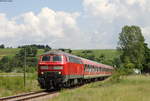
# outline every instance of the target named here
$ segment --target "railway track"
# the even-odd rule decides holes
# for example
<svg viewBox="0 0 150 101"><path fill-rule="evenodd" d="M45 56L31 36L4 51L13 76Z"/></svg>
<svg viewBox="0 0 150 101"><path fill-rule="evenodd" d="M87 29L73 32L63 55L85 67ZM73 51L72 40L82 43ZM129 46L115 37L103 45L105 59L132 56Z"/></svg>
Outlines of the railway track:
<svg viewBox="0 0 150 101"><path fill-rule="evenodd" d="M29 101L27 100L37 101L33 99L35 99L49 95L51 95L57 93L57 91L46 92L45 89L44 91L40 91L28 93L22 94L19 95L6 97L0 98L0 101Z"/></svg>

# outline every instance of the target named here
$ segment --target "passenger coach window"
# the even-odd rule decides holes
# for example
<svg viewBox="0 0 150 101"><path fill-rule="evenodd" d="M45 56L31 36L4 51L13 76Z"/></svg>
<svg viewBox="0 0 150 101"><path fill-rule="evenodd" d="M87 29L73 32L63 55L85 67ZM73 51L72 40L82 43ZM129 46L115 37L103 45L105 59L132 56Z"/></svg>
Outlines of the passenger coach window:
<svg viewBox="0 0 150 101"><path fill-rule="evenodd" d="M43 56L42 59L42 61L50 61L50 56Z"/></svg>
<svg viewBox="0 0 150 101"><path fill-rule="evenodd" d="M53 60L54 62L57 61L62 61L62 57L60 56L53 56Z"/></svg>

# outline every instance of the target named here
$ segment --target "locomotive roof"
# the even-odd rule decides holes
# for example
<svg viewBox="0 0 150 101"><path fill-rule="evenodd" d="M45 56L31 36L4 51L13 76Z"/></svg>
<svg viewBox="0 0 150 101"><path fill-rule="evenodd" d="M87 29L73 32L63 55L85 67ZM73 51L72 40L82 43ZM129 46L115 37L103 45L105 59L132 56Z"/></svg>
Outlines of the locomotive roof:
<svg viewBox="0 0 150 101"><path fill-rule="evenodd" d="M61 54L65 55L74 56L70 54L59 50L51 50L53 51L49 51L41 55L47 55L52 54L56 55L54 54L59 55L63 55Z"/></svg>
<svg viewBox="0 0 150 101"><path fill-rule="evenodd" d="M54 54L58 55L62 55L71 56L76 58L81 59L81 60L83 63L84 64L89 64L89 63L96 66L102 66L103 64L103 67L113 69L113 67L111 66L100 63L90 60L80 57L67 53L59 50L51 50L53 51L49 51L41 55L50 55L48 54L56 55Z"/></svg>

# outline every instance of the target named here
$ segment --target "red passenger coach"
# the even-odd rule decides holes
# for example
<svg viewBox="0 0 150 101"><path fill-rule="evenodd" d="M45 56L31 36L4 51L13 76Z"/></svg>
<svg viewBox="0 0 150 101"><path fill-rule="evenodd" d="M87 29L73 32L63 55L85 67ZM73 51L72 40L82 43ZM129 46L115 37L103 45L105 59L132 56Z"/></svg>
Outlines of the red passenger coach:
<svg viewBox="0 0 150 101"><path fill-rule="evenodd" d="M41 88L46 89L58 88L63 87L69 87L73 85L80 84L81 84L84 82L99 79L107 77L111 75L113 70L113 67L107 65L101 64L100 64L96 62L79 57L63 52L59 51L50 51L40 56L40 59L38 65L38 81L41 87Z"/></svg>

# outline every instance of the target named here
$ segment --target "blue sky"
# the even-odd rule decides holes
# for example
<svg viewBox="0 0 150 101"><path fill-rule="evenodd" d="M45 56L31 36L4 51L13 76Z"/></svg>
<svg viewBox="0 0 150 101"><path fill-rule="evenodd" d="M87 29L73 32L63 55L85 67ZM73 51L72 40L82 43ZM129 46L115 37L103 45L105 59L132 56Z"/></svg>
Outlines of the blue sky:
<svg viewBox="0 0 150 101"><path fill-rule="evenodd" d="M38 13L41 9L41 8L46 7L50 8L57 11L65 11L69 12L80 11L82 10L82 0L12 0L12 2L0 2L0 11L1 13L5 13L9 16L7 17L12 17L20 14L23 13L31 11Z"/></svg>
<svg viewBox="0 0 150 101"><path fill-rule="evenodd" d="M4 44L7 46L11 46L16 47L20 45L33 44L47 44L54 48L60 48L83 49L114 49L117 47L118 37L122 27L126 25L136 25L140 27L142 31L142 33L145 38L146 43L148 43L150 48L150 20L149 22L150 14L150 0L12 0L12 2L0 2L0 44Z"/></svg>

